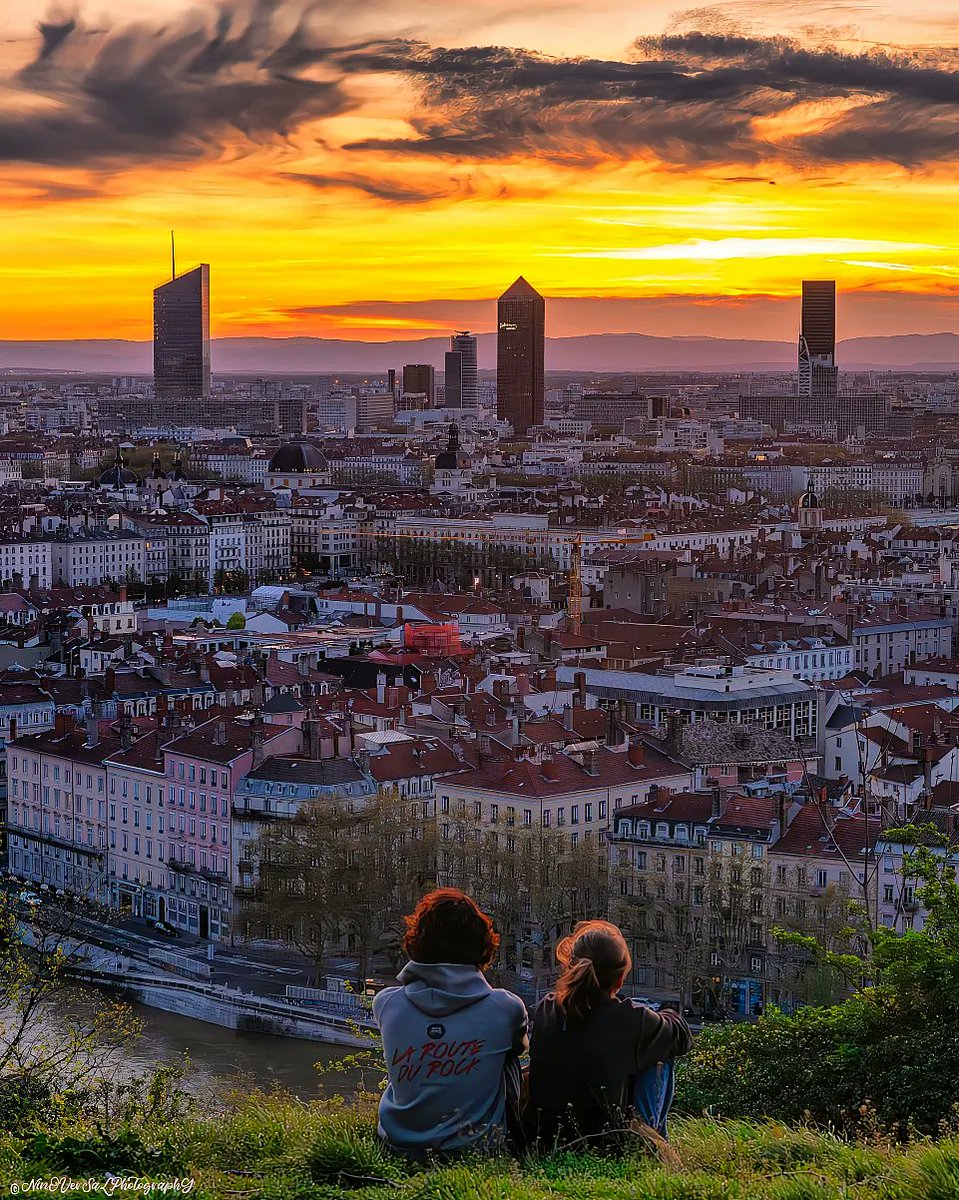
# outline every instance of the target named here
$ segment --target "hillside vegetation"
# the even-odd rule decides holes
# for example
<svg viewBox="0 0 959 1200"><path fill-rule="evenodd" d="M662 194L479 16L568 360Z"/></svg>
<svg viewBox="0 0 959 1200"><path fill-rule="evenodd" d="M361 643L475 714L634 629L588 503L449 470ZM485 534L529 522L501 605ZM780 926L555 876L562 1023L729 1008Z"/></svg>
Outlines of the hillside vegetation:
<svg viewBox="0 0 959 1200"><path fill-rule="evenodd" d="M271 1097L251 1097L222 1117L133 1122L104 1136L92 1123L21 1135L8 1133L0 1143L0 1168L4 1189L30 1180L63 1177L105 1179L105 1172L162 1180L192 1180L192 1196L284 1200L305 1197L369 1200L402 1197L412 1200L607 1200L749 1200L769 1197L778 1200L944 1200L959 1196L959 1138L896 1144L875 1136L852 1143L822 1131L767 1122L684 1119L676 1122L670 1147L655 1149L636 1137L635 1147L619 1157L592 1156L580 1147L521 1164L505 1159L465 1161L428 1168L410 1168L382 1153L369 1112L341 1111Z"/></svg>

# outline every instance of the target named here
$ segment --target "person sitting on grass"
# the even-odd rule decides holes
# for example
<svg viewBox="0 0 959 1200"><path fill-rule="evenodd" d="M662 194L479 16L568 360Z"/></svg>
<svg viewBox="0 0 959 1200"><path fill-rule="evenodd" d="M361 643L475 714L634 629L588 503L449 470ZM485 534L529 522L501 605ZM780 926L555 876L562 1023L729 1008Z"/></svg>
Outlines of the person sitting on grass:
<svg viewBox="0 0 959 1200"><path fill-rule="evenodd" d="M536 1008L532 1024L528 1102L523 1116L527 1139L545 1148L574 1141L591 1146L615 1146L634 1118L666 1138L666 1121L674 1090L673 1059L690 1051L692 1034L680 1014L665 1009L661 1014L618 994L632 966L625 938L615 925L596 920L581 923L557 947L557 958L563 969L554 992L546 996Z"/></svg>
<svg viewBox="0 0 959 1200"><path fill-rule="evenodd" d="M400 986L382 990L373 1001L373 1014L381 1033L389 1082L379 1104L378 1131L386 1146L413 1159L477 1149L487 1152L508 1147L508 1128L518 1128L518 1105L521 1080L518 1058L527 1050L527 1011L522 1001L509 991L492 988L483 974L493 960L499 941L490 919L462 891L446 888L426 894L405 922L404 948L410 959L397 976Z"/></svg>

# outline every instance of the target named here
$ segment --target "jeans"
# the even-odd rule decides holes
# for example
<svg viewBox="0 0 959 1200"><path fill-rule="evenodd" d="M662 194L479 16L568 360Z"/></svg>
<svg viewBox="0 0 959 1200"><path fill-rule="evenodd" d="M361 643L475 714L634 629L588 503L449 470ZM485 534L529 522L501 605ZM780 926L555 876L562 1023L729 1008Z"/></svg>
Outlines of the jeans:
<svg viewBox="0 0 959 1200"><path fill-rule="evenodd" d="M636 1077L633 1087L633 1104L636 1116L664 1138L668 1138L667 1127L667 1116L675 1094L675 1073L673 1061L657 1063Z"/></svg>

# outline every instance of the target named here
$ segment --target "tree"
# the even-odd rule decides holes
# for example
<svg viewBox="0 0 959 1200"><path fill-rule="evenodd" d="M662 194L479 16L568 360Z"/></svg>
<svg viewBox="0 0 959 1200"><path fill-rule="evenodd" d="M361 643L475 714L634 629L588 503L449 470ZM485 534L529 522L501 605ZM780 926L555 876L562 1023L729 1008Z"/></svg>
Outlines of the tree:
<svg viewBox="0 0 959 1200"><path fill-rule="evenodd" d="M245 628L246 624L246 619L243 613L239 611L235 611L230 616L226 624L226 630L241 630Z"/></svg>
<svg viewBox="0 0 959 1200"><path fill-rule="evenodd" d="M925 927L901 933L881 925L863 925L866 944L860 952L836 952L811 935L782 932L782 937L843 977L852 993L848 999L830 1007L807 1007L790 1017L772 1010L755 1024L727 1026L701 1035L688 1062L681 1067L680 1095L692 1110L708 1106L719 1116L760 1116L786 1120L815 1120L840 1126L859 1123L862 1112L898 1133L933 1132L953 1117L959 1066L959 884L956 879L957 855L936 828L889 831L910 847L905 875L916 883L916 899L926 912Z"/></svg>
<svg viewBox="0 0 959 1200"><path fill-rule="evenodd" d="M40 1119L61 1119L88 1103L93 1088L106 1086L112 1070L127 1053L139 1030L124 1006L94 1000L79 1013L66 999L69 991L68 966L85 941L81 924L63 903L23 906L13 890L0 892L0 1128L24 1130Z"/></svg>
<svg viewBox="0 0 959 1200"><path fill-rule="evenodd" d="M511 824L510 815L485 826L472 817L464 802L440 827L438 870L441 883L468 891L493 918L501 940L496 969L512 983L511 974L530 980L537 997L555 972L555 945L578 921L606 915L608 908L608 874L603 846L562 829Z"/></svg>
<svg viewBox="0 0 959 1200"><path fill-rule="evenodd" d="M397 949L403 916L435 881L435 850L432 820L422 818L421 808L390 787L371 797L303 805L291 819L276 818L266 826L254 846L257 879L244 914L250 936L263 936L288 942L313 959L320 974L326 955L341 947L357 953L359 982L365 981L371 956L379 949Z"/></svg>

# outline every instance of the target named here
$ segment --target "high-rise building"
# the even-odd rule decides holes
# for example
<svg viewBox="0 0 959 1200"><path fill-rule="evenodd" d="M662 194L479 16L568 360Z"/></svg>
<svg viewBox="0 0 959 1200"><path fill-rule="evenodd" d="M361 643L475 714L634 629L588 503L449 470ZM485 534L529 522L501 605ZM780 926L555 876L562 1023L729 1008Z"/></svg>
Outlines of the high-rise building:
<svg viewBox="0 0 959 1200"><path fill-rule="evenodd" d="M836 337L836 283L829 280L807 280L802 283L801 327L798 356L798 395L803 396L836 396L838 372L835 361Z"/></svg>
<svg viewBox="0 0 959 1200"><path fill-rule="evenodd" d="M461 408L475 410L478 404L477 381L477 339L468 331L460 331L451 336L451 347L445 356L445 405L449 408Z"/></svg>
<svg viewBox="0 0 959 1200"><path fill-rule="evenodd" d="M882 435L886 433L887 401L880 393L858 391L845 393L801 395L742 395L738 400L739 418L746 420L755 420L771 426L777 433L806 432L842 440L850 437Z"/></svg>
<svg viewBox="0 0 959 1200"><path fill-rule="evenodd" d="M164 403L168 401L204 401L210 396L209 265L201 265L174 277L154 290L154 381L158 417L162 416Z"/></svg>
<svg viewBox="0 0 959 1200"><path fill-rule="evenodd" d="M498 300L497 373L497 416L511 425L515 434L524 437L531 427L542 423L544 414L545 330L545 299L521 276Z"/></svg>
<svg viewBox="0 0 959 1200"><path fill-rule="evenodd" d="M432 365L424 364L408 364L403 367L403 394L421 394L426 396L431 406L434 402L436 395L435 370Z"/></svg>

